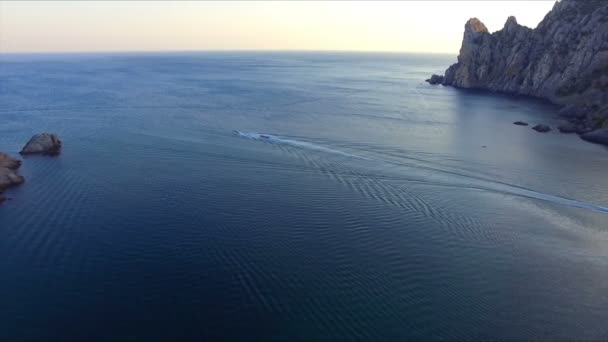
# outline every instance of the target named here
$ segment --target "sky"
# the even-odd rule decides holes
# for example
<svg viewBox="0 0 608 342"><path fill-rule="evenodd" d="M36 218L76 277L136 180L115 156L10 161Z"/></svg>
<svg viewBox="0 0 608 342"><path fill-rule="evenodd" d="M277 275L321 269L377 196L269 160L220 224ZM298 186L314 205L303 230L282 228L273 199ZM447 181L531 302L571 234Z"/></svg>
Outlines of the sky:
<svg viewBox="0 0 608 342"><path fill-rule="evenodd" d="M308 50L426 52L456 54L459 50L465 23L470 17L478 17L492 32L501 29L508 16L514 15L520 24L534 28L552 7L555 1L390 1L386 2L370 1L271 1L219 2L187 1L80 1L0 1L0 53L29 52L146 51L225 50Z"/></svg>

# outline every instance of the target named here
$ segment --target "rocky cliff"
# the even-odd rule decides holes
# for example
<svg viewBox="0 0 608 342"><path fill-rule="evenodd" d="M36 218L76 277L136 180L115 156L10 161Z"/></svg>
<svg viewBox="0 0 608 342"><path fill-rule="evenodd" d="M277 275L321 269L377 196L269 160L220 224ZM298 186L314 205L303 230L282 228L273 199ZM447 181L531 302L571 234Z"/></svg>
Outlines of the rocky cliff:
<svg viewBox="0 0 608 342"><path fill-rule="evenodd" d="M514 17L509 17L501 30L490 34L484 24L476 18L472 18L466 24L458 61L447 69L444 76L433 75L429 82L464 88L485 89L498 92L526 95L542 98L557 104L565 105L562 114L579 127L580 133L608 126L608 50L608 0L562 0L555 3L553 8L535 29L519 25Z"/></svg>

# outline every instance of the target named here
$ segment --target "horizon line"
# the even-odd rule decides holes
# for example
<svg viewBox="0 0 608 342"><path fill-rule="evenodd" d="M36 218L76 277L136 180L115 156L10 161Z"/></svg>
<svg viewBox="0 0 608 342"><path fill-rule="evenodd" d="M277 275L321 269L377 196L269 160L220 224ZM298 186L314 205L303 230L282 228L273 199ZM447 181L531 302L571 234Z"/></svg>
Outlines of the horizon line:
<svg viewBox="0 0 608 342"><path fill-rule="evenodd" d="M224 52L305 52L318 53L322 52L333 53L372 53L405 54L426 54L449 55L458 55L458 52L441 52L419 51L391 50L341 50L319 49L199 49L195 50L185 49L183 50L99 50L53 51L12 51L6 52L0 50L0 55L53 55L70 54L105 54L140 53L184 53L207 52L215 52L219 53Z"/></svg>

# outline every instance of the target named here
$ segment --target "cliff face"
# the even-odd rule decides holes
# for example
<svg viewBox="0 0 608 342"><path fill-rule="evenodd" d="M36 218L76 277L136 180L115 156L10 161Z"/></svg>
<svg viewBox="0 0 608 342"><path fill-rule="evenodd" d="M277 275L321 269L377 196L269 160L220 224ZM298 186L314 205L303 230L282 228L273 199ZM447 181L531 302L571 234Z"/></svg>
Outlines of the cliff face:
<svg viewBox="0 0 608 342"><path fill-rule="evenodd" d="M588 121L593 117L594 122L585 122L592 128L597 128L606 123L599 119L608 117L608 0L564 0L557 2L535 30L518 24L514 17L509 17L501 30L490 34L482 22L475 18L469 20L466 24L458 61L447 69L443 78L437 76L428 81L463 88L485 89L500 92L527 95L547 99L554 103L571 106L567 110Z"/></svg>

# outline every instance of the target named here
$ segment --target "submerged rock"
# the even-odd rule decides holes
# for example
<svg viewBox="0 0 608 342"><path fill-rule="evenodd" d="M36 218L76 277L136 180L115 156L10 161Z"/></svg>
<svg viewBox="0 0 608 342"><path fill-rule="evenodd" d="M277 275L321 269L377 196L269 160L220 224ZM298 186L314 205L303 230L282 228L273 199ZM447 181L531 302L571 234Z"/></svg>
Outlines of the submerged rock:
<svg viewBox="0 0 608 342"><path fill-rule="evenodd" d="M521 121L517 121L513 123L514 125L527 126L528 126L528 123Z"/></svg>
<svg viewBox="0 0 608 342"><path fill-rule="evenodd" d="M433 74L429 79L425 80L427 82L433 85L440 84L442 84L444 81L444 76Z"/></svg>
<svg viewBox="0 0 608 342"><path fill-rule="evenodd" d="M50 133L41 133L33 136L23 148L20 152L20 154L35 154L37 153L54 155L59 153L61 148L62 143L56 134Z"/></svg>
<svg viewBox="0 0 608 342"><path fill-rule="evenodd" d="M541 124L539 124L533 127L532 128L532 129L538 132L544 133L547 132L551 131L551 128L547 125Z"/></svg>
<svg viewBox="0 0 608 342"><path fill-rule="evenodd" d="M22 176L17 174L16 170L21 166L21 161L16 159L12 158L6 154L0 152L0 203L7 199L1 195L1 191L7 188L23 183L26 179Z"/></svg>
<svg viewBox="0 0 608 342"><path fill-rule="evenodd" d="M608 129L601 129L593 131L587 133L581 134L580 137L584 140L595 143L606 145L608 145Z"/></svg>

